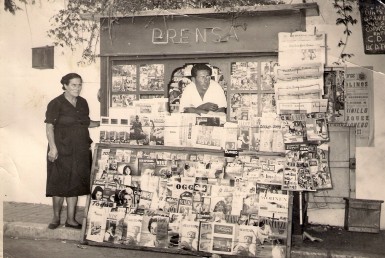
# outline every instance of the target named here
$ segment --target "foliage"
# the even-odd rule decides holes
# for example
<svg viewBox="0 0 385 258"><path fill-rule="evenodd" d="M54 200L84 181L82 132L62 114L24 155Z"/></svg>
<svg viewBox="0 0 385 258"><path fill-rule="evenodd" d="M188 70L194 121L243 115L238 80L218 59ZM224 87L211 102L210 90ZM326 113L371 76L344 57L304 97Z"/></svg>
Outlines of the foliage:
<svg viewBox="0 0 385 258"><path fill-rule="evenodd" d="M334 0L334 2L333 7L337 10L336 13L338 14L338 18L336 20L336 25L343 25L345 28L343 32L345 36L345 38L340 40L338 44L338 47L342 47L341 52L339 57L335 64L338 65L345 62L348 59L355 55L351 53L345 53L346 47L348 43L348 40L352 33L350 29L349 25L353 25L357 23L357 20L355 19L350 15L353 11L353 4L357 1L355 0Z"/></svg>
<svg viewBox="0 0 385 258"><path fill-rule="evenodd" d="M232 12L237 13L238 6L252 6L261 5L284 4L279 0L185 0L93 0L68 0L65 8L61 10L50 19L51 27L48 32L48 36L52 38L55 46L68 47L73 51L78 47L82 47L82 57L79 64L88 64L94 62L96 57L96 49L99 38L100 29L111 29L114 23L118 22L117 16L133 16L138 12L150 10L159 10L164 9L169 10L187 8L213 8L216 10L222 10L229 7ZM85 14L92 17L102 14L109 18L106 24L99 24L99 20L95 19L91 19L85 20L80 17ZM6 10L13 13L20 9L15 3L16 0L6 0ZM28 0L17 0L26 4Z"/></svg>

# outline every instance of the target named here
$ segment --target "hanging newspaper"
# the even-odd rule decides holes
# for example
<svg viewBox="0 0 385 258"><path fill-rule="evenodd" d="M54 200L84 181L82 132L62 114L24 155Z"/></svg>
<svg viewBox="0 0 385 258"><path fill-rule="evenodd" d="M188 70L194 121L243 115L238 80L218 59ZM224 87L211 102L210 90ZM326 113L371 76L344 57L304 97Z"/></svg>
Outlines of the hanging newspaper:
<svg viewBox="0 0 385 258"><path fill-rule="evenodd" d="M304 113L308 114L309 113L313 113L326 112L327 110L328 100L326 99L299 99L297 100L283 100L277 101L277 113L280 114Z"/></svg>
<svg viewBox="0 0 385 258"><path fill-rule="evenodd" d="M356 126L356 146L361 147L374 146L374 118L373 114L374 110L373 107L373 76L372 67L348 67L346 71L345 86L345 120L348 126Z"/></svg>
<svg viewBox="0 0 385 258"><path fill-rule="evenodd" d="M275 71L277 82L303 81L306 80L316 80L322 78L323 78L324 67L323 63L311 63L313 64L294 65L280 66L276 66L274 71Z"/></svg>
<svg viewBox="0 0 385 258"><path fill-rule="evenodd" d="M325 53L325 34L323 33L296 32L295 33L280 32L278 35L279 41L279 61L278 61L280 65L288 65L299 64L314 63L318 62L324 64L326 56Z"/></svg>

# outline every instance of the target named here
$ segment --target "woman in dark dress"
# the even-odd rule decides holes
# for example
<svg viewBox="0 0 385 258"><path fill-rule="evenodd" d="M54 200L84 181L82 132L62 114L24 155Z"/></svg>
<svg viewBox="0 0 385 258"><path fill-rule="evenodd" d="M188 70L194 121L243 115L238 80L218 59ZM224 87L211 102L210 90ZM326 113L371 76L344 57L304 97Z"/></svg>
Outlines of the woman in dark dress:
<svg viewBox="0 0 385 258"><path fill-rule="evenodd" d="M46 133L48 141L47 168L47 175L46 196L53 198L53 209L54 215L52 220L48 227L55 230L60 224L60 213L65 197L67 205L67 220L64 226L81 229L81 225L75 219L75 214L78 196L90 194L91 153L90 148L92 141L89 136L88 128L100 126L100 121L91 121L89 117L89 109L87 101L83 98L79 96L82 88L82 80L81 76L75 73L71 73L64 76L61 80L62 87L64 93L50 101L47 108L45 121L46 125Z"/></svg>

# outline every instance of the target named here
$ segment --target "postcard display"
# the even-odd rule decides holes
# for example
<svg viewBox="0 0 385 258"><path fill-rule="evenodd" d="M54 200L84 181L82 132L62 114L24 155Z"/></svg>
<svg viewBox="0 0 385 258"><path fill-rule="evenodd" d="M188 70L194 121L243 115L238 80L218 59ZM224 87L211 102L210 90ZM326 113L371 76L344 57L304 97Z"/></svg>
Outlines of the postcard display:
<svg viewBox="0 0 385 258"><path fill-rule="evenodd" d="M319 33L297 32L293 33L279 33L279 46L278 61L254 62L232 62L229 84L226 89L229 103L227 120L213 112L200 116L169 111L178 107L161 96L164 89L163 69L161 65L135 66L114 66L112 74L112 98L117 97L112 102L109 116L101 119L100 142L95 149L92 172L92 193L88 206L85 239L94 243L138 249L151 248L173 252L214 253L225 255L245 257L288 257L291 231L291 191L314 191L333 188L329 168L328 123L333 111L324 90L325 34ZM131 85L137 85L157 96L138 99L135 94L120 93L134 91ZM251 95L258 85L262 90L274 90L273 94ZM181 80L187 80L184 73L188 68L177 73Z"/></svg>

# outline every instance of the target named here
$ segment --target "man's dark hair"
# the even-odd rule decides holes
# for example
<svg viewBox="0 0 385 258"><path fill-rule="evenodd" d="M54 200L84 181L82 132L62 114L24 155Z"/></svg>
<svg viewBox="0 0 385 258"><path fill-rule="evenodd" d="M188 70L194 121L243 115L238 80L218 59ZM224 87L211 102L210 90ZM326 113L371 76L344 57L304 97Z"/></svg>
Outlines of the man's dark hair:
<svg viewBox="0 0 385 258"><path fill-rule="evenodd" d="M195 64L192 68L191 71L191 75L192 77L196 77L197 76L197 72L201 70L206 70L208 71L210 76L212 75L212 69L210 67L203 63L197 63L199 64Z"/></svg>

